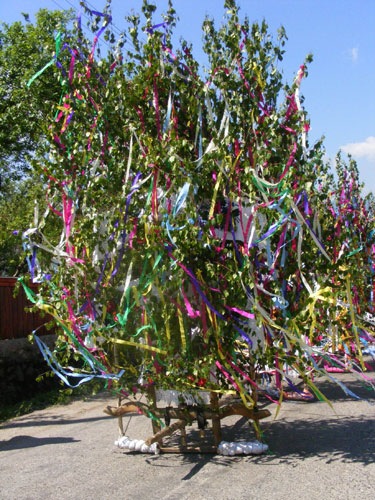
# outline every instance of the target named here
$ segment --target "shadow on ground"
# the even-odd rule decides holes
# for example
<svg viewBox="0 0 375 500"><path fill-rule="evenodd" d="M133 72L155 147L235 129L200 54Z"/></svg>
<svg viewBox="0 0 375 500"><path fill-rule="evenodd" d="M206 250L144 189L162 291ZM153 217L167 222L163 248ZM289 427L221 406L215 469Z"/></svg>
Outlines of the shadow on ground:
<svg viewBox="0 0 375 500"><path fill-rule="evenodd" d="M0 451L13 451L11 450L30 448L47 445L55 444L81 442L73 438L62 437L39 438L23 435L19 435L21 436L16 436L7 441L0 441Z"/></svg>
<svg viewBox="0 0 375 500"><path fill-rule="evenodd" d="M360 380L351 374L328 374L332 379L322 378L316 380L316 384L321 391L327 398L330 402L349 401L359 399L366 400L375 405L375 373L372 372L365 375L372 380L374 387L372 388L370 384L365 384ZM345 389L349 390L352 393L352 397L345 392ZM342 388L338 385L342 383Z"/></svg>
<svg viewBox="0 0 375 500"><path fill-rule="evenodd" d="M316 460L321 460L328 464L333 462L371 464L375 462L375 419L367 417L334 417L327 419L313 418L289 421L281 420L270 423L265 435L265 441L269 446L269 454L257 456L247 456L227 457L216 455L198 454L174 455L164 454L151 456L145 460L152 467L179 467L183 464L191 464L191 469L182 480L189 480L203 468L206 464L211 463L223 467L234 467L237 462L244 460L261 465L284 463L295 466L300 462L309 458ZM255 436L249 437L249 424L245 418L241 418L236 425L235 440L252 440ZM232 431L224 427L223 437L228 440L234 437Z"/></svg>
<svg viewBox="0 0 375 500"><path fill-rule="evenodd" d="M0 426L0 429L22 428L25 427L35 427L53 425L70 425L78 423L88 423L103 420L108 420L107 416L100 417L96 417L77 419L64 419L59 415L52 415L47 418L42 418L38 415L29 414L31 416L23 417L14 421L9 422Z"/></svg>
<svg viewBox="0 0 375 500"><path fill-rule="evenodd" d="M356 403L357 399L348 397L342 389L331 381L321 379L316 381L319 388L332 404L337 414L325 403L316 401L311 403L299 402L284 402L282 415L278 420L265 422L261 425L264 432L264 440L269 446L269 453L261 456L231 457L197 454L175 455L172 461L170 454L151 457L146 460L148 464L157 467L172 467L188 463L192 465L191 471L182 479L189 480L209 462L222 466L233 466L239 461L245 460L260 464L271 464L282 463L294 465L308 458L322 460L326 463L339 462L354 462L367 465L375 462L375 407L375 393L367 389L361 382L346 374L333 375L357 396L370 402L363 415L355 416L346 415L347 408ZM254 432L247 419L242 417L232 426L223 425L223 439L228 441L255 440ZM196 429L189 429L189 444L200 442ZM276 405L264 405L274 413ZM206 433L208 439L212 438L209 429ZM170 441L170 446L177 443Z"/></svg>
<svg viewBox="0 0 375 500"><path fill-rule="evenodd" d="M308 457L313 457L322 459L329 463L336 461L347 462L356 462L367 465L375 461L375 419L367 417L334 417L327 419L310 418L286 422L282 420L274 422L269 426L266 435L266 441L273 455L257 457L257 461L264 463L276 459L283 462L294 462L299 459L304 459Z"/></svg>

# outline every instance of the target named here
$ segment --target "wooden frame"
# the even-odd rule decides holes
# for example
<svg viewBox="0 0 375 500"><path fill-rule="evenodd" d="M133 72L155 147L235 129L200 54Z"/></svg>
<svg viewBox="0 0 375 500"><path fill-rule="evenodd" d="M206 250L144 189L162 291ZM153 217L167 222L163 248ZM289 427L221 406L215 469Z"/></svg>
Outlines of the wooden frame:
<svg viewBox="0 0 375 500"><path fill-rule="evenodd" d="M217 448L222 440L221 425L221 420L229 416L236 415L240 415L246 417L253 422L258 439L260 440L259 421L271 415L270 411L266 409L259 409L255 407L252 409L247 408L242 402L232 402L220 406L217 394L213 392L210 393L210 404L206 406L190 405L175 407L168 407L158 408L156 403L154 387L149 394L149 404L133 401L128 401L115 407L107 406L103 412L110 416L118 417L120 430L123 436L122 416L127 414L134 413L142 414L148 416L151 414L160 419L162 418L166 420L166 425L163 429L152 419L153 434L144 443L149 446L157 442L161 452L170 453L217 453ZM211 420L214 442L213 446L202 445L193 447L187 445L187 441L186 426L195 421L202 424L202 418L204 421ZM180 430L180 445L172 447L163 447L163 438L170 436ZM201 437L203 437L203 429L201 425ZM169 420L175 420L172 424Z"/></svg>

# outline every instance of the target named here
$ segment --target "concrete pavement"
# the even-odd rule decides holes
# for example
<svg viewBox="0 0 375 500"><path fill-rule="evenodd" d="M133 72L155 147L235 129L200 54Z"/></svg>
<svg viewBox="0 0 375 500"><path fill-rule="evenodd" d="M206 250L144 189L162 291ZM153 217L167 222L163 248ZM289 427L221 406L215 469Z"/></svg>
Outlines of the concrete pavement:
<svg viewBox="0 0 375 500"><path fill-rule="evenodd" d="M364 401L349 399L335 386L325 383L319 385L331 399L336 415L326 403L285 402L277 419L270 418L262 422L271 455L229 457L206 455L144 455L118 449L113 445L118 436L117 421L103 414L103 408L108 404L117 404L107 395L99 395L87 401L77 401L66 406L56 406L14 419L0 426L0 499L14 500L33 499L127 499L162 499L166 500L189 499L252 500L349 499L374 500L375 493L375 408ZM125 432L130 438L145 439L152 433L149 419L141 416L124 417ZM224 424L224 439L253 439L247 422L242 417L231 417L225 420L234 426L228 429ZM354 390L375 402L375 397L347 375L338 375ZM268 406L274 415L275 406Z"/></svg>

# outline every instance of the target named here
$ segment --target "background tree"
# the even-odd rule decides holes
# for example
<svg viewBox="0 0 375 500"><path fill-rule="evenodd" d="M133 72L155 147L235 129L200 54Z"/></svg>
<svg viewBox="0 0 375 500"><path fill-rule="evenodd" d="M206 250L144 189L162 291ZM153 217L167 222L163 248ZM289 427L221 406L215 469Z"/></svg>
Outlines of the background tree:
<svg viewBox="0 0 375 500"><path fill-rule="evenodd" d="M37 146L44 137L41 123L52 104L59 100L61 93L61 84L54 74L54 65L46 71L34 82L33 87L28 87L27 83L31 77L51 60L56 49L55 37L60 29L66 40L69 36L73 15L71 11L49 11L41 8L36 14L35 23L31 23L27 14L24 15L26 22L16 22L10 25L4 23L0 24L0 173L2 185L0 193L7 189L7 182L12 179L18 180L30 171L30 161Z"/></svg>
<svg viewBox="0 0 375 500"><path fill-rule="evenodd" d="M59 101L62 90L60 75L56 75L55 64L51 65L31 86L27 86L28 81L52 59L56 49L56 36L60 30L66 42L71 34L73 14L71 11L51 11L42 9L37 12L35 23L31 23L28 14L23 14L26 22L16 22L10 25L1 22L0 29L0 217L1 221L0 236L0 274L11 276L21 271L24 265L22 245L19 238L13 233L30 226L33 220L35 199L42 211L45 205L44 196L45 188L41 179L35 172L32 166L32 161L36 150L46 139L42 123L56 101ZM59 55L62 60L67 57L66 50Z"/></svg>

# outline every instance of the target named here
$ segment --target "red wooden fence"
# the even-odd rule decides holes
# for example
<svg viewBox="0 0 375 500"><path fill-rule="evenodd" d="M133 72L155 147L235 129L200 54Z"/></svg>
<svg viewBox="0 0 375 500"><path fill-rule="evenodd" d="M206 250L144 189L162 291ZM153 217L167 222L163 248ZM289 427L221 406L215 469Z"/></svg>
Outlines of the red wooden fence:
<svg viewBox="0 0 375 500"><path fill-rule="evenodd" d="M21 285L17 296L13 297L14 288L17 278L0 278L0 340L20 338L27 337L34 330L39 327L38 331L38 335L43 335L53 333L52 331L47 331L45 327L41 326L48 322L48 317L41 318L40 313L25 312L25 308L32 306L27 298ZM38 284L31 284L30 287L33 291L37 291Z"/></svg>

